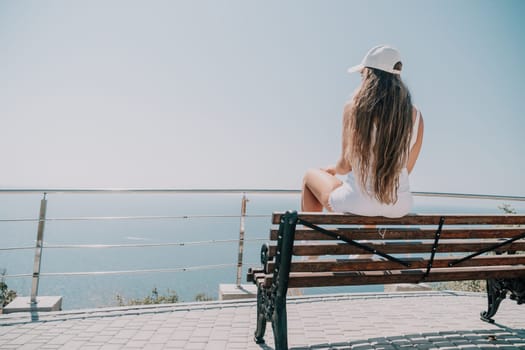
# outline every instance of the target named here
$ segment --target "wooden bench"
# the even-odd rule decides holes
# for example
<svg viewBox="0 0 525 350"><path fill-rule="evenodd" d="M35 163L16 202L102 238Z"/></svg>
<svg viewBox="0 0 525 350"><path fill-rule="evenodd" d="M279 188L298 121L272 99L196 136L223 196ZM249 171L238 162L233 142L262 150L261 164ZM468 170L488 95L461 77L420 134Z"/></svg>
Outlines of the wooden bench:
<svg viewBox="0 0 525 350"><path fill-rule="evenodd" d="M258 343L263 343L267 320L271 321L276 349L287 349L287 328L286 299L288 288L303 288L308 287L410 283L471 280L487 280L488 310L481 313L481 320L491 322L501 302L507 294L519 304L525 302L525 215L419 215L411 214L401 218L367 217L348 214L304 213L288 212L272 214L272 223L280 226L270 229L270 242L261 246L261 269L249 269L247 279L258 286L257 303L257 326L254 339Z"/></svg>

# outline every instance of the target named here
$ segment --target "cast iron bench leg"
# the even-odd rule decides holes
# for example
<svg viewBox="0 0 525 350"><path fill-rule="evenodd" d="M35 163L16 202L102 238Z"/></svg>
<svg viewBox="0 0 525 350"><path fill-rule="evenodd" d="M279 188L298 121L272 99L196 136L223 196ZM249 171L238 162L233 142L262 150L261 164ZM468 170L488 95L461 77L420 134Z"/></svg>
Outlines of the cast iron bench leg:
<svg viewBox="0 0 525 350"><path fill-rule="evenodd" d="M514 279L507 280L508 287L511 293L511 294L508 299L515 300L519 306L524 303L525 303L525 278L512 278Z"/></svg>
<svg viewBox="0 0 525 350"><path fill-rule="evenodd" d="M274 335L275 347L276 350L288 350L287 339L287 319L286 304L285 302L280 305L276 305L276 307L272 318L272 327Z"/></svg>
<svg viewBox="0 0 525 350"><path fill-rule="evenodd" d="M502 300L506 298L507 291L511 293L509 299L514 300L519 304L525 303L525 278L511 278L509 279L493 279L487 280L488 308L488 310L481 313L481 320L492 323L495 321L492 318L496 313Z"/></svg>
<svg viewBox="0 0 525 350"><path fill-rule="evenodd" d="M265 301L264 294L265 292L263 288L259 287L257 291L257 324L255 332L254 339L257 344L261 344L265 342L264 340L264 336L266 329L267 321L265 315L265 306L264 299Z"/></svg>
<svg viewBox="0 0 525 350"><path fill-rule="evenodd" d="M491 323L495 323L492 318L496 313L502 300L505 299L507 292L500 280L494 279L488 279L487 282L488 310L480 313L481 320Z"/></svg>

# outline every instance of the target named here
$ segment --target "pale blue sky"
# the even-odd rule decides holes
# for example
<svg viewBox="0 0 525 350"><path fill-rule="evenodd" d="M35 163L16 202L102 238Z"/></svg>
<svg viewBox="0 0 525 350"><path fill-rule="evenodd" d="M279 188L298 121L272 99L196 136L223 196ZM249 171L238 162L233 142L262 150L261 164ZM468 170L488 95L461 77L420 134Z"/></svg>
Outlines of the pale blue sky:
<svg viewBox="0 0 525 350"><path fill-rule="evenodd" d="M378 44L390 44L400 49L404 63L403 76L425 118L426 133L422 153L411 178L412 190L425 191L525 195L524 134L525 68L525 1L245 1L12 1L0 0L0 155L2 162L0 187L163 187L186 188L299 188L304 170L334 164L340 152L341 114L345 101L359 84L359 75L348 75L345 69L360 62L367 49Z"/></svg>

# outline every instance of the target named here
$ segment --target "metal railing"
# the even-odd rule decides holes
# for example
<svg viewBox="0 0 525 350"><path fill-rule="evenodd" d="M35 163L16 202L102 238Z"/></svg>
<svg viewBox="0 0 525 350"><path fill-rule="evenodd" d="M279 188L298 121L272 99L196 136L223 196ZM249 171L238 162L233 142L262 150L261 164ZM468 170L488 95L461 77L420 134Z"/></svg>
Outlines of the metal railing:
<svg viewBox="0 0 525 350"><path fill-rule="evenodd" d="M45 249L70 248L93 249L124 248L143 248L165 246L184 246L238 242L237 264L225 264L205 265L173 268L133 270L98 271L86 272L66 272L44 273L45 276L113 275L122 274L190 271L194 270L236 266L236 285L241 286L245 237L245 221L247 217L267 217L271 215L247 215L248 194L269 194L273 195L288 194L300 195L300 190L290 189L152 189L148 188L128 189L67 189L56 188L52 189L0 189L0 194L42 194L38 219L32 218L0 218L0 222L38 222L35 247L26 246L20 247L0 247L0 251L19 250L25 250L34 249L33 274L11 274L3 276L7 278L28 277L32 278L30 298L32 304L36 304L41 273L42 254L44 249L44 241L45 223L52 221L79 221L110 220L143 220L203 218L240 218L239 239L211 240L187 242L124 244L74 244L46 245ZM190 215L168 216L110 216L46 218L48 194L65 194L107 194L111 193L184 194L242 194L240 215ZM426 192L413 192L414 196L422 197L443 198L479 199L490 200L515 201L525 202L525 197L517 196L448 193ZM266 238L257 238L250 241L264 241Z"/></svg>

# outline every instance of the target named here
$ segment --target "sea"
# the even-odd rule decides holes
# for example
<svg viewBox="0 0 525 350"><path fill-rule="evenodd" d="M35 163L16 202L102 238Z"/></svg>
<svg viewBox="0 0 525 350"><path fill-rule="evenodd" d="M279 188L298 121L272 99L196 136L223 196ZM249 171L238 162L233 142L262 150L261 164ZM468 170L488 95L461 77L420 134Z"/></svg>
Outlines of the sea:
<svg viewBox="0 0 525 350"><path fill-rule="evenodd" d="M197 296L217 300L219 284L236 284L241 217L242 193L139 193L133 192L53 193L46 194L47 207L38 296L63 296L63 310L117 306L120 298L124 303L150 296L154 289L161 295L177 294L179 301L194 301ZM33 271L39 210L43 194L0 192L0 271L7 286L21 296L29 296L31 292L31 275ZM243 256L242 281L245 285L247 268L260 266L259 257L260 247L268 238L271 214L275 211L298 210L300 206L299 194L265 193L246 193L247 205L244 225L245 239ZM525 202L493 200L415 197L414 213L503 213L501 207L507 205L519 213L525 213ZM348 292L377 292L383 290L383 286L354 286L350 287L312 288L304 290L304 294ZM108 271L121 271L117 273L104 274Z"/></svg>

